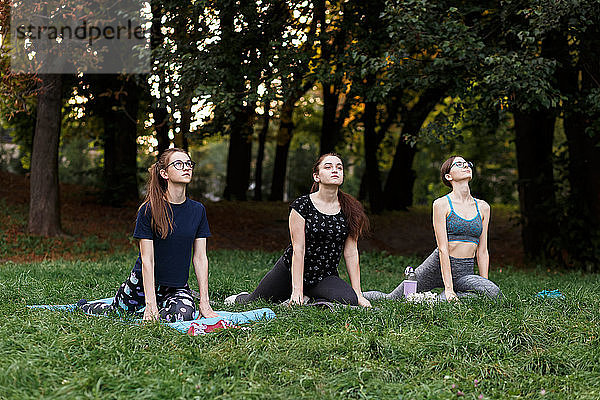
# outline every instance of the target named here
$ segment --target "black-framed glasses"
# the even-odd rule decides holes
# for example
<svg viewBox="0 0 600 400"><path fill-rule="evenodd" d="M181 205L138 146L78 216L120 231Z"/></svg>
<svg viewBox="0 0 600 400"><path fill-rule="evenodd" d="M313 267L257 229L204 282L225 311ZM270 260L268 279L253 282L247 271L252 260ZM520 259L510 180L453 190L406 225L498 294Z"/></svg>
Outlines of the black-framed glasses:
<svg viewBox="0 0 600 400"><path fill-rule="evenodd" d="M190 160L186 161L177 160L168 164L165 168L166 169L170 166L172 165L175 169L179 170L183 170L185 166L186 167L190 169L194 168L196 164L195 162Z"/></svg>
<svg viewBox="0 0 600 400"><path fill-rule="evenodd" d="M450 166L456 166L459 168L464 168L469 167L467 168L473 169L474 165L472 162L468 161L456 161Z"/></svg>

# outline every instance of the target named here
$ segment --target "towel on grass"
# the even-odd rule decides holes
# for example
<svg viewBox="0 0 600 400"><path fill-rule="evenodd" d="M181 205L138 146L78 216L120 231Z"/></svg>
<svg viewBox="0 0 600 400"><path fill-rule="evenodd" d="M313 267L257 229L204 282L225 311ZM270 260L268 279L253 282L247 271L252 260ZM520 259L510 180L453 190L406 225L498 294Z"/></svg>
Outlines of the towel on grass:
<svg viewBox="0 0 600 400"><path fill-rule="evenodd" d="M195 312L194 319L189 321L180 321L168 323L164 321L164 324L181 332L189 334L193 336L209 333L219 329L224 329L238 327L237 324L248 323L262 319L269 320L275 318L275 313L269 308L258 309L240 312L216 311L221 317L205 318L201 318L198 311ZM65 305L28 305L28 309L46 309L56 311L67 311L71 312L76 310L76 304L67 304ZM94 300L110 304L115 298L111 297L106 299ZM133 319L132 323L141 323L142 319ZM88 314L89 315L99 316L96 314Z"/></svg>

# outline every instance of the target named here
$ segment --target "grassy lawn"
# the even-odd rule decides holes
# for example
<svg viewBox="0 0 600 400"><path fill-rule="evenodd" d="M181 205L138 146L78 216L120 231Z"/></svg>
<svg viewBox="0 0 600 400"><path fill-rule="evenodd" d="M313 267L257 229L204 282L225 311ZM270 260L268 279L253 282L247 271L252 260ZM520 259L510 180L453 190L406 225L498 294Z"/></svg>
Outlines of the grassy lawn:
<svg viewBox="0 0 600 400"><path fill-rule="evenodd" d="M81 298L91 299L110 296L132 268L135 255L131 253L92 261L59 261L25 264L3 263L0 267L0 311L3 317L0 329L0 399L56 398L147 399L226 399L230 398L309 399L371 398L376 399L478 399L534 399L600 399L600 323L599 276L574 273L549 273L544 269L526 272L505 267L501 272L492 270L492 278L507 296L497 303L475 299L457 304L417 305L395 302L376 302L377 310L341 310L334 313L308 307L286 308L271 306L278 316L274 321L254 323L250 330L228 330L202 337L190 337L160 325L132 326L106 318L95 318L76 313L27 311L25 304L71 303ZM227 294L252 289L280 254L221 250L210 252L211 299L221 302ZM373 253L362 256L363 289L393 289L407 263L414 265L418 260ZM541 289L560 289L566 296L566 300L546 300L533 297ZM214 309L241 310L245 307L217 305Z"/></svg>

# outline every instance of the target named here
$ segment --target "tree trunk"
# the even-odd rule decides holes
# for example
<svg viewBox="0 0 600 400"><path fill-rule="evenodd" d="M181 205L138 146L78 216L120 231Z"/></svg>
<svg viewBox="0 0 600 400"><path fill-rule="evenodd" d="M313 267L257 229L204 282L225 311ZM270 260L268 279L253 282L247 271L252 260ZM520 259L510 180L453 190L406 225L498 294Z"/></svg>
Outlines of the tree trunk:
<svg viewBox="0 0 600 400"><path fill-rule="evenodd" d="M592 136L586 133L586 129L590 121L588 116L574 113L564 120L565 132L568 140L569 156L569 179L572 193L572 199L574 206L587 216L587 221L596 225L600 223L600 135L597 134Z"/></svg>
<svg viewBox="0 0 600 400"><path fill-rule="evenodd" d="M389 210L406 210L413 202L413 190L416 173L412 167L413 161L417 151L416 145L412 146L406 142L404 138L400 137L395 151L392 166L389 171L384 190L385 208Z"/></svg>
<svg viewBox="0 0 600 400"><path fill-rule="evenodd" d="M579 59L576 68L561 68L558 78L563 86L563 90L569 93L577 104L573 104L571 109L565 112L564 126L569 148L569 180L571 188L571 199L573 211L579 214L577 217L589 224L589 229L598 229L600 225L600 130L598 126L600 119L599 113L591 114L591 107L581 111L581 104L585 104L587 96L599 86L597 81L600 77L600 63L597 56L597 50L600 45L599 28L595 26L592 31L587 33L587 37L583 44L584 53ZM563 38L562 43L563 59L569 60L567 38ZM561 60L563 65L569 66L568 62Z"/></svg>
<svg viewBox="0 0 600 400"><path fill-rule="evenodd" d="M43 89L39 95L34 139L31 162L30 198L29 211L28 232L35 235L52 236L62 235L60 216L59 184L58 179L58 155L61 124L62 92L62 76L57 74L50 74L46 75L40 75Z"/></svg>
<svg viewBox="0 0 600 400"><path fill-rule="evenodd" d="M592 114L591 107L582 109L581 104L585 104L585 97L597 86L593 80L593 76L600 77L600 66L596 63L584 61L585 65L580 66L583 70L580 75L579 68L563 71L562 80L570 85L568 92L573 100L572 108L565 111L564 127L568 145L569 162L568 177L570 186L569 207L568 219L571 225L576 229L572 229L562 243L568 254L565 260L569 265L577 264L588 272L597 272L599 268L598 264L600 253L598 249L598 241L600 237L600 132L598 128L599 114Z"/></svg>
<svg viewBox="0 0 600 400"><path fill-rule="evenodd" d="M104 96L99 112L104 122L104 190L103 199L105 203L114 206L123 206L127 201L138 201L137 170L137 117L139 105L138 89L132 77L125 77L126 81L120 81L118 75L103 75L100 81L105 83L103 87L117 89L108 96ZM116 92L120 92L117 99Z"/></svg>
<svg viewBox="0 0 600 400"><path fill-rule="evenodd" d="M153 125L155 130L158 144L157 149L159 157L161 153L170 147L171 142L168 135L169 127L169 116L166 108L162 107L157 107L152 109L154 121Z"/></svg>
<svg viewBox="0 0 600 400"><path fill-rule="evenodd" d="M339 96L334 85L325 83L323 85L323 112L320 143L320 155L333 152L339 140L339 132L338 123L336 119L337 109L339 101Z"/></svg>
<svg viewBox="0 0 600 400"><path fill-rule="evenodd" d="M170 140L168 136L169 126L169 116L165 104L157 105L151 109L154 121L153 125L154 127L158 144L157 149L159 157L162 152L170 147ZM157 0L152 0L151 3L152 18L151 31L151 48L153 52L162 45L164 39L164 35L161 30L162 26L162 21L163 12L161 2ZM159 75L164 76L165 72L161 67L156 71ZM161 85L164 80L160 78L159 85ZM158 101L154 97L153 101Z"/></svg>
<svg viewBox="0 0 600 400"><path fill-rule="evenodd" d="M514 112L517 161L519 178L518 183L519 197L522 220L522 237L525 254L532 259L538 259L547 255L548 241L555 232L554 220L548 217L549 210L555 210L555 201L552 156L552 148L554 133L555 117L551 111L534 111L527 114L520 112Z"/></svg>
<svg viewBox="0 0 600 400"><path fill-rule="evenodd" d="M277 141L273 172L273 176L271 184L271 190L269 198L270 201L283 201L289 149L293 134L294 125L292 120L295 100L288 100L283 105L280 114L280 123L277 135Z"/></svg>
<svg viewBox="0 0 600 400"><path fill-rule="evenodd" d="M377 103L373 102L366 102L363 118L364 128L365 163L366 167L365 172L367 190L371 212L377 214L384 210L384 202L377 156L377 152L379 143L375 129L376 125Z"/></svg>
<svg viewBox="0 0 600 400"><path fill-rule="evenodd" d="M227 167L226 186L224 192L224 198L228 200L246 200L250 179L251 146L253 133L254 111L249 107L244 107L238 112L234 113L231 125Z"/></svg>
<svg viewBox="0 0 600 400"><path fill-rule="evenodd" d="M189 152L188 136L190 131L192 115L191 106L191 98L186 103L181 111L181 122L179 126L180 132L175 134L175 146Z"/></svg>
<svg viewBox="0 0 600 400"><path fill-rule="evenodd" d="M259 147L257 157L255 175L255 185L254 200L258 201L262 201L262 173L265 148L265 144L269 126L269 104L267 100L265 107L263 118L263 126L259 134Z"/></svg>
<svg viewBox="0 0 600 400"><path fill-rule="evenodd" d="M405 210L413 204L413 190L416 174L412 166L417 150L417 146L412 146L401 136L398 142L394 156L393 162L386 181L384 190L385 208L389 210ZM446 89L445 87L434 88L429 89L422 94L416 104L407 112L403 116L402 136L415 137L417 136L425 120L433 108L444 94Z"/></svg>

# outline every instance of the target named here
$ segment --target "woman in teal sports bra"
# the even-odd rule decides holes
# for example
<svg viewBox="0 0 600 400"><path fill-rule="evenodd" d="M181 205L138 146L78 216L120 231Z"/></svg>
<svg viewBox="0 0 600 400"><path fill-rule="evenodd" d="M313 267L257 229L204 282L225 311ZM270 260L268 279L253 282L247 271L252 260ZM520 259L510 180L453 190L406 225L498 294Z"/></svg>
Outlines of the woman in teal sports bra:
<svg viewBox="0 0 600 400"><path fill-rule="evenodd" d="M497 285L488 279L489 265L489 255L487 243L488 229L490 217L490 207L484 200L477 200L471 196L469 184L472 178L472 164L460 156L452 156L443 163L440 170L443 183L453 189L449 194L439 198L433 202L433 223L437 246L433 252L415 271L418 292L423 292L440 287L444 289L438 298L450 301L473 293L486 295L491 298L498 298L502 294ZM402 283L389 294L377 291L363 292L364 297L370 300L383 298L398 299L403 296L404 284ZM477 259L479 275L474 274L475 259Z"/></svg>

